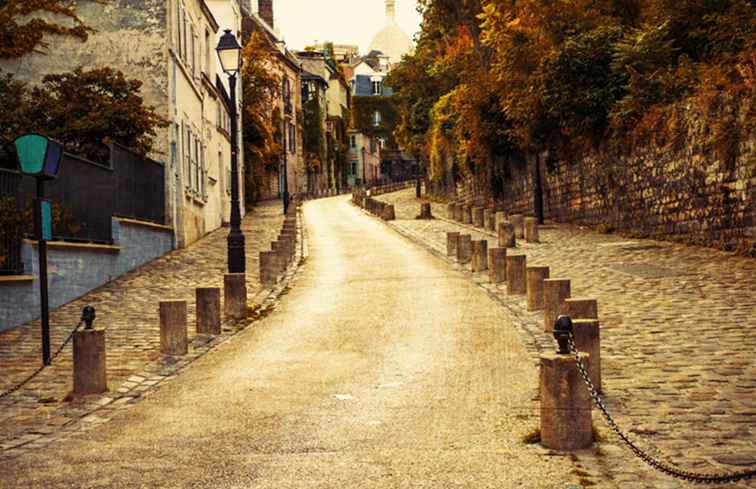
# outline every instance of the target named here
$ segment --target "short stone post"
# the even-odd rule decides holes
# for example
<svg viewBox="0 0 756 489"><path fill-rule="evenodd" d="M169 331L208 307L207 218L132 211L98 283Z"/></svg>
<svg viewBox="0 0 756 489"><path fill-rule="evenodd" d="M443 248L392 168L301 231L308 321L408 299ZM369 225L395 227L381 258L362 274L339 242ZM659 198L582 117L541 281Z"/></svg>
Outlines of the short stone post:
<svg viewBox="0 0 756 489"><path fill-rule="evenodd" d="M260 253L259 263L260 271L260 282L263 287L273 287L277 282L278 277L279 261L278 253L274 251L265 251Z"/></svg>
<svg viewBox="0 0 756 489"><path fill-rule="evenodd" d="M447 257L457 257L457 252L459 244L460 232L447 232Z"/></svg>
<svg viewBox="0 0 756 489"><path fill-rule="evenodd" d="M511 295L525 295L527 290L526 279L526 255L507 255L506 259L507 288L507 293Z"/></svg>
<svg viewBox="0 0 756 489"><path fill-rule="evenodd" d="M448 219L454 219L454 202L449 202L446 207Z"/></svg>
<svg viewBox="0 0 756 489"><path fill-rule="evenodd" d="M247 297L246 278L245 274L226 274L224 277L224 308L226 318L238 320L246 318L247 312Z"/></svg>
<svg viewBox="0 0 756 489"><path fill-rule="evenodd" d="M525 219L524 223L525 227L524 236L526 242L533 243L539 243L539 231L538 222L537 218L529 217Z"/></svg>
<svg viewBox="0 0 756 489"><path fill-rule="evenodd" d="M473 223L475 227L482 228L484 227L484 209L481 207L474 207L472 213L473 211Z"/></svg>
<svg viewBox="0 0 756 489"><path fill-rule="evenodd" d="M78 395L100 394L107 391L106 346L106 337L104 329L85 329L74 332L73 347L74 393Z"/></svg>
<svg viewBox="0 0 756 489"><path fill-rule="evenodd" d="M431 210L431 204L429 203L421 203L421 206L420 213L416 218L416 219L421 220L428 220L433 219L432 213Z"/></svg>
<svg viewBox="0 0 756 489"><path fill-rule="evenodd" d="M221 335L221 293L220 288L196 288L196 334Z"/></svg>
<svg viewBox="0 0 756 489"><path fill-rule="evenodd" d="M565 301L560 310L561 314L566 315L573 319L598 319L598 308L596 299L574 298L570 298Z"/></svg>
<svg viewBox="0 0 756 489"><path fill-rule="evenodd" d="M497 228L496 216L496 212L494 208L493 207L489 209L490 211L491 216L489 221L486 226L486 229L492 231L496 232Z"/></svg>
<svg viewBox="0 0 756 489"><path fill-rule="evenodd" d="M470 206L466 205L463 208L463 223L466 224L472 224L472 209Z"/></svg>
<svg viewBox="0 0 756 489"><path fill-rule="evenodd" d="M473 273L484 271L488 269L488 241L484 239L479 241L472 241L472 263L471 267Z"/></svg>
<svg viewBox="0 0 756 489"><path fill-rule="evenodd" d="M457 252L457 257L459 264L464 265L470 263L472 256L472 241L470 235L459 235L459 242Z"/></svg>
<svg viewBox="0 0 756 489"><path fill-rule="evenodd" d="M494 226L496 227L492 230L497 231L498 227L499 223L507 222L506 213L500 211L495 213L495 221Z"/></svg>
<svg viewBox="0 0 756 489"><path fill-rule="evenodd" d="M395 209L394 205L385 205L382 211L382 213L381 218L386 221L392 221L396 219Z"/></svg>
<svg viewBox="0 0 756 489"><path fill-rule="evenodd" d="M160 349L163 354L175 356L186 355L188 351L187 310L187 302L176 300L174 301L161 301L159 305L160 329Z"/></svg>
<svg viewBox="0 0 756 489"><path fill-rule="evenodd" d="M540 356L540 415L541 443L548 448L560 451L571 451L589 447L593 443L591 405L591 401L586 387L577 367L576 359L571 354L545 353ZM589 355L581 354L581 359L586 360Z"/></svg>
<svg viewBox="0 0 756 489"><path fill-rule="evenodd" d="M586 368L589 377L595 388L600 392L601 390L601 369L600 336L600 328L599 321L595 319L573 319L573 331L576 348L580 352L589 354Z"/></svg>
<svg viewBox="0 0 756 489"><path fill-rule="evenodd" d="M513 224L507 221L498 223L498 243L499 247L510 248L516 248L515 230Z"/></svg>
<svg viewBox="0 0 756 489"><path fill-rule="evenodd" d="M498 284L503 283L507 281L506 270L506 264L507 248L490 248L489 251L488 263L489 267L489 280L491 283Z"/></svg>
<svg viewBox="0 0 756 489"><path fill-rule="evenodd" d="M550 278L544 280L544 331L548 333L553 331L553 327L561 309L562 305L566 299L570 298L571 294L571 282L567 279Z"/></svg>
<svg viewBox="0 0 756 489"><path fill-rule="evenodd" d="M515 231L515 237L519 239L524 238L524 216L521 214L513 214L509 216L509 221L513 224Z"/></svg>
<svg viewBox="0 0 756 489"><path fill-rule="evenodd" d="M550 271L549 267L539 266L527 267L526 273L527 277L527 311L536 311L544 308L544 301L543 284L544 280L549 278Z"/></svg>
<svg viewBox="0 0 756 489"><path fill-rule="evenodd" d="M489 208L485 208L484 211L484 228L488 230L492 229L493 224L492 224L495 218L495 215L493 211Z"/></svg>

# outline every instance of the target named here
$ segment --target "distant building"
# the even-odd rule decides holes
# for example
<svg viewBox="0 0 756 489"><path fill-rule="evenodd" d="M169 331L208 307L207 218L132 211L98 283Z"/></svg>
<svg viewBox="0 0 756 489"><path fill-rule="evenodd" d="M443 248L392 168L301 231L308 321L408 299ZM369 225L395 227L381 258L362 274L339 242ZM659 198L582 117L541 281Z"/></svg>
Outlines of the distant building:
<svg viewBox="0 0 756 489"><path fill-rule="evenodd" d="M158 128L151 157L165 166L166 223L173 227L176 246L184 247L220 226L228 217L230 194L230 106L220 93L227 89L226 78L218 66L215 48L224 28L240 34L239 0L184 0L179 2L111 0L106 3L87 1L78 2L77 13L94 31L86 42L62 37L51 38L46 52L35 52L16 60L2 60L0 67L17 79L36 84L47 74L71 71L79 66L89 69L109 66L143 82L141 92L146 104L153 106L170 123L167 128Z"/></svg>
<svg viewBox="0 0 756 489"><path fill-rule="evenodd" d="M281 125L282 143L285 142L279 164L273 169L266 168L263 180L263 188L258 189L261 198L274 198L281 195L286 184L290 195L306 191L307 183L300 118L302 114L302 70L300 61L293 52L289 50L274 27L273 0L244 0L243 36L246 41L255 31L262 33L268 41L271 50L275 51L276 63L270 69L278 73L282 81L280 93L271 110L271 118ZM283 176L284 161L287 169L285 182Z"/></svg>
<svg viewBox="0 0 756 489"><path fill-rule="evenodd" d="M386 0L386 25L374 37L370 45L370 50L379 51L387 56L391 64L395 64L401 61L402 56L409 53L413 50L413 44L409 36L401 29L396 20L396 15L395 8L396 0Z"/></svg>

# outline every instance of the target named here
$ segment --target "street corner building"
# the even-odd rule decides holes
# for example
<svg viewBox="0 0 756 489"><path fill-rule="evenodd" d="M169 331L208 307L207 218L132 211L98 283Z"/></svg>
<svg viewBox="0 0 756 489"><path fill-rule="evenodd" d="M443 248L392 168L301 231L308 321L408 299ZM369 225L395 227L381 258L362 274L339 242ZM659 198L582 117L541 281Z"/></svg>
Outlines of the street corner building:
<svg viewBox="0 0 756 489"><path fill-rule="evenodd" d="M123 72L126 77L143 81L141 93L147 105L153 106L170 125L158 129L151 158L164 166L166 221L173 229L176 247L187 246L223 224L230 212L231 148L228 83L220 68L215 48L225 28L240 36L242 10L238 0L113 0L103 3L84 0L77 3L77 13L85 24L94 29L85 44L76 39L57 36L50 39L45 53L32 53L20 59L0 61L0 68L13 74L16 79L34 84L40 82L45 75L70 71L78 67L91 69L109 66ZM241 107L241 89L236 97ZM241 161L240 174L244 172Z"/></svg>

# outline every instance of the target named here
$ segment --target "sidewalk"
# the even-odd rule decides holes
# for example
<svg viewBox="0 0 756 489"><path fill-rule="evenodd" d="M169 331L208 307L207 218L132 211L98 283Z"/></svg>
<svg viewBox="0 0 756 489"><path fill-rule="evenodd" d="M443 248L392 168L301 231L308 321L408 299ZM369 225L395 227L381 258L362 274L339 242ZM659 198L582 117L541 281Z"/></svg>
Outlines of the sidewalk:
<svg viewBox="0 0 756 489"><path fill-rule="evenodd" d="M665 459L693 472L739 472L756 464L756 260L709 249L647 240L632 240L566 225L543 227L539 244L518 243L517 254L527 254L528 265L550 266L550 278L571 278L572 297L598 298L601 326L602 372L606 403L620 425L645 446L657 446ZM607 438L594 449L578 454L578 462L598 487L610 480L622 487L672 488L689 486L655 472L618 445L619 439L611 436L599 412L594 409L594 423ZM447 231L458 231L489 241L489 247L497 246L494 233L447 221L446 205L433 204L433 214L440 219L429 221L414 221L420 207L412 189L377 197L396 206L397 219L390 226L445 258ZM553 341L543 330L543 314L526 312L523 297L507 296L505 286L491 286L485 273L470 277L493 294L519 318L520 328L534 356L545 348L553 348ZM756 487L756 480L725 487Z"/></svg>
<svg viewBox="0 0 756 489"><path fill-rule="evenodd" d="M94 305L97 315L96 326L107 330L107 364L108 384L112 395L122 396L113 403L133 403L159 381L171 376L174 371L209 349L218 339L195 337L194 321L195 287L223 287L223 277L226 272L228 228L220 228L186 249L176 250L51 312L51 345L54 352L78 322L84 305ZM20 390L0 401L0 458L52 441L50 435L74 424L81 417L96 423L102 418L89 416L97 400L86 398L68 402L66 398L72 389L72 354L70 343L54 363L35 379ZM0 334L0 393L24 379L41 364L41 346L39 321L35 321ZM267 202L253 209L243 221L242 227L246 236L247 286L250 300L260 291L259 276L259 252L269 249L271 241L275 240L283 220L280 202ZM160 364L158 301L170 299L188 300L190 355L174 364ZM148 366L155 366L155 375L150 377L137 376Z"/></svg>

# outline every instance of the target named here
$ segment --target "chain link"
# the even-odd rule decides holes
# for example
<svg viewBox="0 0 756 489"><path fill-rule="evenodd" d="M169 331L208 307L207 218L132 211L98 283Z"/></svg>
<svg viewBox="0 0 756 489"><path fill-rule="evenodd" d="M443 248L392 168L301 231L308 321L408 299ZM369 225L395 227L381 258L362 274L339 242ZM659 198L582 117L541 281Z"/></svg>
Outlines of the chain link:
<svg viewBox="0 0 756 489"><path fill-rule="evenodd" d="M649 454L636 445L619 427L607 409L600 395L590 379L576 346L573 334L570 333L568 343L570 351L574 354L579 372L595 404L601 412L610 428L629 448L634 454L650 466L666 474L679 479L699 484L731 483L750 479L756 476L756 469L750 469L739 473L723 474L697 473L679 469L668 463L658 459Z"/></svg>
<svg viewBox="0 0 756 489"><path fill-rule="evenodd" d="M0 394L0 400L11 395L23 387L39 375L48 365L44 364L41 366L25 379L8 390ZM50 365L55 360L70 342L74 335L81 327L84 322L82 319L71 332L67 338L53 354L50 359Z"/></svg>

